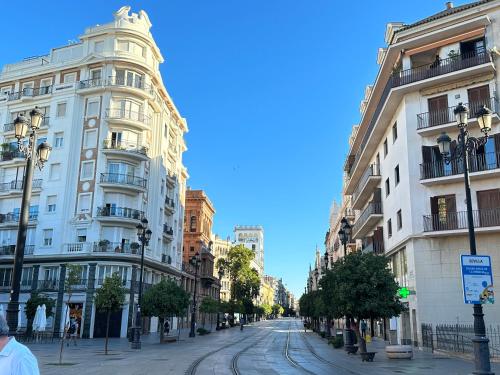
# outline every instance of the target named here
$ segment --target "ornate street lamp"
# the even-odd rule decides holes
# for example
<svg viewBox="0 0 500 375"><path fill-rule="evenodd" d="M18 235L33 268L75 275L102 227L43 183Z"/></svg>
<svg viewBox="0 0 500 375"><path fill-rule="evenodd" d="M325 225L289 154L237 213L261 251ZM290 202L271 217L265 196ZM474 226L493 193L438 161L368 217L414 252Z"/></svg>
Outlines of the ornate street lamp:
<svg viewBox="0 0 500 375"><path fill-rule="evenodd" d="M221 329L220 324L220 308L221 296L222 282L222 278L224 275L224 268L221 266L220 266L218 271L219 281L219 292L218 299L219 305L217 313L217 321L216 330L220 330Z"/></svg>
<svg viewBox="0 0 500 375"><path fill-rule="evenodd" d="M328 270L329 258L328 250L326 250L324 255L325 273Z"/></svg>
<svg viewBox="0 0 500 375"><path fill-rule="evenodd" d="M195 337L196 335L195 331L196 319L197 300L196 299L197 283L198 275L198 271L201 264L201 258L200 253L197 252L190 260L190 264L195 267L195 279L193 295L193 301L191 319L191 328L190 330L189 337Z"/></svg>
<svg viewBox="0 0 500 375"><path fill-rule="evenodd" d="M10 330L10 335L15 336L18 325L19 299L20 290L20 286L24 257L25 244L27 235L27 230L29 218L29 207L31 199L32 189L32 184L35 164L41 170L50 157L51 147L46 141L37 146L37 131L40 127L44 117L43 113L36 107L29 113L30 117L28 120L22 113L14 120L14 130L18 143L18 150L23 153L26 160L26 166L23 181L23 189L15 253L13 274L12 279L12 288L10 292L10 297L7 309L7 319ZM25 146L24 139L30 130L28 142Z"/></svg>
<svg viewBox="0 0 500 375"><path fill-rule="evenodd" d="M141 341L140 339L142 327L141 308L142 299L143 283L144 258L145 248L148 245L152 235L152 231L148 227L148 221L146 218L142 218L141 223L136 226L137 234L139 242L141 242L141 257L140 274L139 287L138 302L136 308L136 313L135 324L133 330L133 340L131 346L132 349L141 349Z"/></svg>
<svg viewBox="0 0 500 375"><path fill-rule="evenodd" d="M341 244L342 243L344 250L344 256L348 255L347 254L347 243L349 242L351 235L352 227L347 220L344 216L341 221L340 229L338 233ZM347 316L345 318L345 350L349 353L354 350L354 337L355 333L351 328L351 317Z"/></svg>
<svg viewBox="0 0 500 375"><path fill-rule="evenodd" d="M469 166L468 164L470 156L475 154L478 148L486 144L488 140L488 134L491 130L492 112L483 105L479 110L476 115L479 127L484 136L477 138L469 135L467 130L469 110L460 102L454 111L457 124L460 132L458 136L458 146L453 150L451 150L451 139L446 133L442 133L437 140L444 161L447 165L452 161L462 161L466 198L468 229L470 249L470 255L476 255L476 244L469 178ZM474 348L476 374L491 374L491 370L488 341L486 334L482 304L474 304L473 310L474 324L474 332L475 336L472 340Z"/></svg>

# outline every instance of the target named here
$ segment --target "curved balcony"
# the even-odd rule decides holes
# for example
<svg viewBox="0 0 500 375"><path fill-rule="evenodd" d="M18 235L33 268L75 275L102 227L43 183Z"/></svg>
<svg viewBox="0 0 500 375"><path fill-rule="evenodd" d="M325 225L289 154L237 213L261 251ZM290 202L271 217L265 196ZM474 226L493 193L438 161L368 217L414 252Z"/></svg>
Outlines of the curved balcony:
<svg viewBox="0 0 500 375"><path fill-rule="evenodd" d="M144 216L144 212L139 210L125 207L116 207L112 206L110 207L107 206L103 207L98 207L96 216L98 220L104 223L112 223L122 225L126 225L135 227Z"/></svg>
<svg viewBox="0 0 500 375"><path fill-rule="evenodd" d="M134 143L123 141L119 141L110 139L106 139L103 143L103 152L108 155L112 155L117 156L121 158L133 159L134 160L145 161L149 159L148 152L148 147Z"/></svg>
<svg viewBox="0 0 500 375"><path fill-rule="evenodd" d="M147 180L143 178L131 175L126 174L108 173L101 173L100 178L100 183L101 187L113 190L129 191L142 192L146 190Z"/></svg>
<svg viewBox="0 0 500 375"><path fill-rule="evenodd" d="M141 112L119 109L107 108L105 115L108 121L123 126L127 126L131 127L135 129L146 130L150 130L151 124L151 117Z"/></svg>
<svg viewBox="0 0 500 375"><path fill-rule="evenodd" d="M168 241L172 241L173 239L174 232L172 227L166 224L164 224L163 227L163 235Z"/></svg>
<svg viewBox="0 0 500 375"><path fill-rule="evenodd" d="M165 200L165 210L169 212L171 214L173 214L175 210L175 204L172 198L166 197Z"/></svg>
<svg viewBox="0 0 500 375"><path fill-rule="evenodd" d="M143 82L132 81L121 77L111 76L106 79L100 78L81 80L78 84L78 90L85 90L85 92L94 91L106 88L112 88L113 90L135 95L141 97L150 99L155 95L154 90L151 85L147 85Z"/></svg>
<svg viewBox="0 0 500 375"><path fill-rule="evenodd" d="M0 196L8 195L13 194L22 194L23 187L24 183L23 180L15 180L5 183L0 183ZM36 179L32 181L32 193L34 194L39 193L42 187L42 179Z"/></svg>
<svg viewBox="0 0 500 375"><path fill-rule="evenodd" d="M352 228L352 238L361 239L365 237L375 226L383 217L382 206L382 202L370 202L362 213L359 217L355 222Z"/></svg>

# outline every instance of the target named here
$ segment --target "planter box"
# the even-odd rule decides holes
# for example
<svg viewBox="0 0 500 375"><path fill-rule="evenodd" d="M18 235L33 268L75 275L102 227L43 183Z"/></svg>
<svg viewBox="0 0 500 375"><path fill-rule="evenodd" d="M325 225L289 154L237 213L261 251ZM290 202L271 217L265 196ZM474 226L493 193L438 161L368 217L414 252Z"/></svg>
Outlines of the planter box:
<svg viewBox="0 0 500 375"><path fill-rule="evenodd" d="M390 359L412 359L413 355L413 349L411 345L388 345L385 349L387 357Z"/></svg>

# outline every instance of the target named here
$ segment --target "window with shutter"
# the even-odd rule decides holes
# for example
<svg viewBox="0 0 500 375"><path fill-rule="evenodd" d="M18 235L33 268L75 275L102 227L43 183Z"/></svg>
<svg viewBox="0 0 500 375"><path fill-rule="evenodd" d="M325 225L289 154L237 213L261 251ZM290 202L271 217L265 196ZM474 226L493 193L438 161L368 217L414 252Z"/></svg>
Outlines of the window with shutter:
<svg viewBox="0 0 500 375"><path fill-rule="evenodd" d="M490 107L489 101L490 97L489 86L487 85L468 89L468 95L470 119L476 117L476 114L483 104L484 106Z"/></svg>
<svg viewBox="0 0 500 375"><path fill-rule="evenodd" d="M429 126L434 126L448 123L454 121L449 114L448 107L448 95L443 95L441 96L428 99L429 121Z"/></svg>

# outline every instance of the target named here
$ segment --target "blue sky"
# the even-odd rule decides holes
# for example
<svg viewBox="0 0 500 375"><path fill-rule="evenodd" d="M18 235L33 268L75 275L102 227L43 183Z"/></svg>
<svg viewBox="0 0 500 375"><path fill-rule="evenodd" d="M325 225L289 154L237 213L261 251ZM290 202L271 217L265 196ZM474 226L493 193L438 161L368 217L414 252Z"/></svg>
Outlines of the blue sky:
<svg viewBox="0 0 500 375"><path fill-rule="evenodd" d="M183 158L190 175L189 186L206 190L216 209L214 231L222 236L231 235L234 224L262 224L265 229L265 272L280 277L297 296L303 291L309 263L313 261L316 244L324 252L323 244L332 199L340 197L343 163L347 150L347 139L352 125L359 121L359 104L366 85L373 82L377 71L376 58L377 48L384 46L385 24L391 21L411 22L445 9L444 1L421 0L417 2L392 0L370 1L339 1L265 0L243 1L170 0L166 1L128 1L134 12L145 9L153 24L152 33L166 60L161 69L164 81L179 110L187 119L190 130L186 137L188 149ZM13 1L2 4L2 12L11 16L13 22L2 29L0 65L30 56L44 54L52 47L61 46L82 34L85 27L110 22L114 11L126 4L122 1Z"/></svg>

